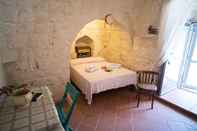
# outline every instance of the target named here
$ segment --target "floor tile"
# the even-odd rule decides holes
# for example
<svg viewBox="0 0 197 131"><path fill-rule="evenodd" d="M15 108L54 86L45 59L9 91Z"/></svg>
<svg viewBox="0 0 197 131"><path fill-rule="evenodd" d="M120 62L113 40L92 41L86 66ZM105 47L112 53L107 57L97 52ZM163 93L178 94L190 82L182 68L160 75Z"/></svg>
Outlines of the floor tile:
<svg viewBox="0 0 197 131"><path fill-rule="evenodd" d="M73 113L71 118L70 125L75 131L173 131L177 130L182 131L196 131L197 127L197 122L189 118L167 106L163 104L156 100L155 101L153 110L150 109L151 104L150 100L146 97L143 98L138 109L136 106L136 93L128 88L121 88L119 89L103 92L97 95L94 95L93 100L93 105L88 105L86 100L85 100L83 95L80 96L75 109Z"/></svg>

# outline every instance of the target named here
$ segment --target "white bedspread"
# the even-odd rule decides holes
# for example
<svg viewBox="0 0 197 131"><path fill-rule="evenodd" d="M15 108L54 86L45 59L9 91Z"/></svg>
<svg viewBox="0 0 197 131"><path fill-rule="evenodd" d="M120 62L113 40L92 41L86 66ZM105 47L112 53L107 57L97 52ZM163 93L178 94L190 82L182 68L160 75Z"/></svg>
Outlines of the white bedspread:
<svg viewBox="0 0 197 131"><path fill-rule="evenodd" d="M98 60L100 61L94 61L82 62L75 64L77 63L73 64L71 61L71 79L81 90L85 95L87 100L88 100L88 104L91 104L92 100L92 96L97 93L111 89L119 88L122 87L133 84L136 84L136 74L135 72L122 67L118 68L120 69L115 69L110 72L107 72L103 69L100 68L103 66L109 66L111 63L108 62L103 60ZM86 67L90 65L95 65L97 69L96 71L92 72L86 72Z"/></svg>

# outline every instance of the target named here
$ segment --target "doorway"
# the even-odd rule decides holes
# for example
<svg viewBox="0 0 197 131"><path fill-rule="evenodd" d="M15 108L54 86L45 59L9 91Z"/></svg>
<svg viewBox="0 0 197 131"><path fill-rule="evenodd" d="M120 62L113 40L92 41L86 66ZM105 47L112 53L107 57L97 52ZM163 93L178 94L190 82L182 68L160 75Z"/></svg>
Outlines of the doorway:
<svg viewBox="0 0 197 131"><path fill-rule="evenodd" d="M194 26L191 30L191 35L188 41L188 43L190 46L191 47L187 49L187 47L185 50L187 57L184 58L186 58L185 61L185 65L183 62L183 70L184 68L183 72L182 81L181 80L182 86L183 88L190 89L196 91L197 91L197 78L196 80L197 72L197 33L195 31L196 26L195 28Z"/></svg>
<svg viewBox="0 0 197 131"><path fill-rule="evenodd" d="M169 52L169 58L167 62L166 63L165 75L164 76L163 85L161 95L163 95L177 88L188 89L197 93L197 24L193 24L188 27L181 27L177 29L176 33L173 38L172 43L177 43L172 45L174 45Z"/></svg>
<svg viewBox="0 0 197 131"><path fill-rule="evenodd" d="M180 27L177 31L172 42L176 42L173 47L170 51L170 55L169 60L165 63L168 63L166 65L163 83L161 93L161 98L166 101L183 109L193 113L197 115L197 100L196 102L197 96L197 23L193 24L188 27Z"/></svg>

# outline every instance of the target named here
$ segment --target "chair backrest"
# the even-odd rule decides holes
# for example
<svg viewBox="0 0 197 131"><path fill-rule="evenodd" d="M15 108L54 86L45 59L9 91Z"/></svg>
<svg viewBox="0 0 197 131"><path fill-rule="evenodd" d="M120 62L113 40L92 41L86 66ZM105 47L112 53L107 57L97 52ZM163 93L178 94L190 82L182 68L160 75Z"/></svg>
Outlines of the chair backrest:
<svg viewBox="0 0 197 131"><path fill-rule="evenodd" d="M64 128L68 128L68 123L72 113L77 101L78 97L80 94L78 90L70 83L67 83L65 86L65 88L64 95L62 99L59 103L58 102L56 106L59 117L61 122L64 127Z"/></svg>
<svg viewBox="0 0 197 131"><path fill-rule="evenodd" d="M138 78L137 83L148 84L153 84L158 85L159 77L159 73L158 72L150 71L137 71Z"/></svg>

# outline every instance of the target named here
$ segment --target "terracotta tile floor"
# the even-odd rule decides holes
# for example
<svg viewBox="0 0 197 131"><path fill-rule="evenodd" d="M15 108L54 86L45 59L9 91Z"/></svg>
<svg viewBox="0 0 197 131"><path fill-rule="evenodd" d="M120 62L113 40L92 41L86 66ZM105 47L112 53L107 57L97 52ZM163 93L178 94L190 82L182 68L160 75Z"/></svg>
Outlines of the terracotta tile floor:
<svg viewBox="0 0 197 131"><path fill-rule="evenodd" d="M183 115L168 107L157 101L155 101L154 108L152 111L150 108L150 101L145 97L139 108L136 108L136 97L135 93L128 88L119 88L121 89L112 90L98 94L93 97L93 101L92 105L88 105L86 100L84 100L84 96L80 96L76 107L74 113L73 111L72 117L70 122L70 126L76 131L197 131L197 122Z"/></svg>

